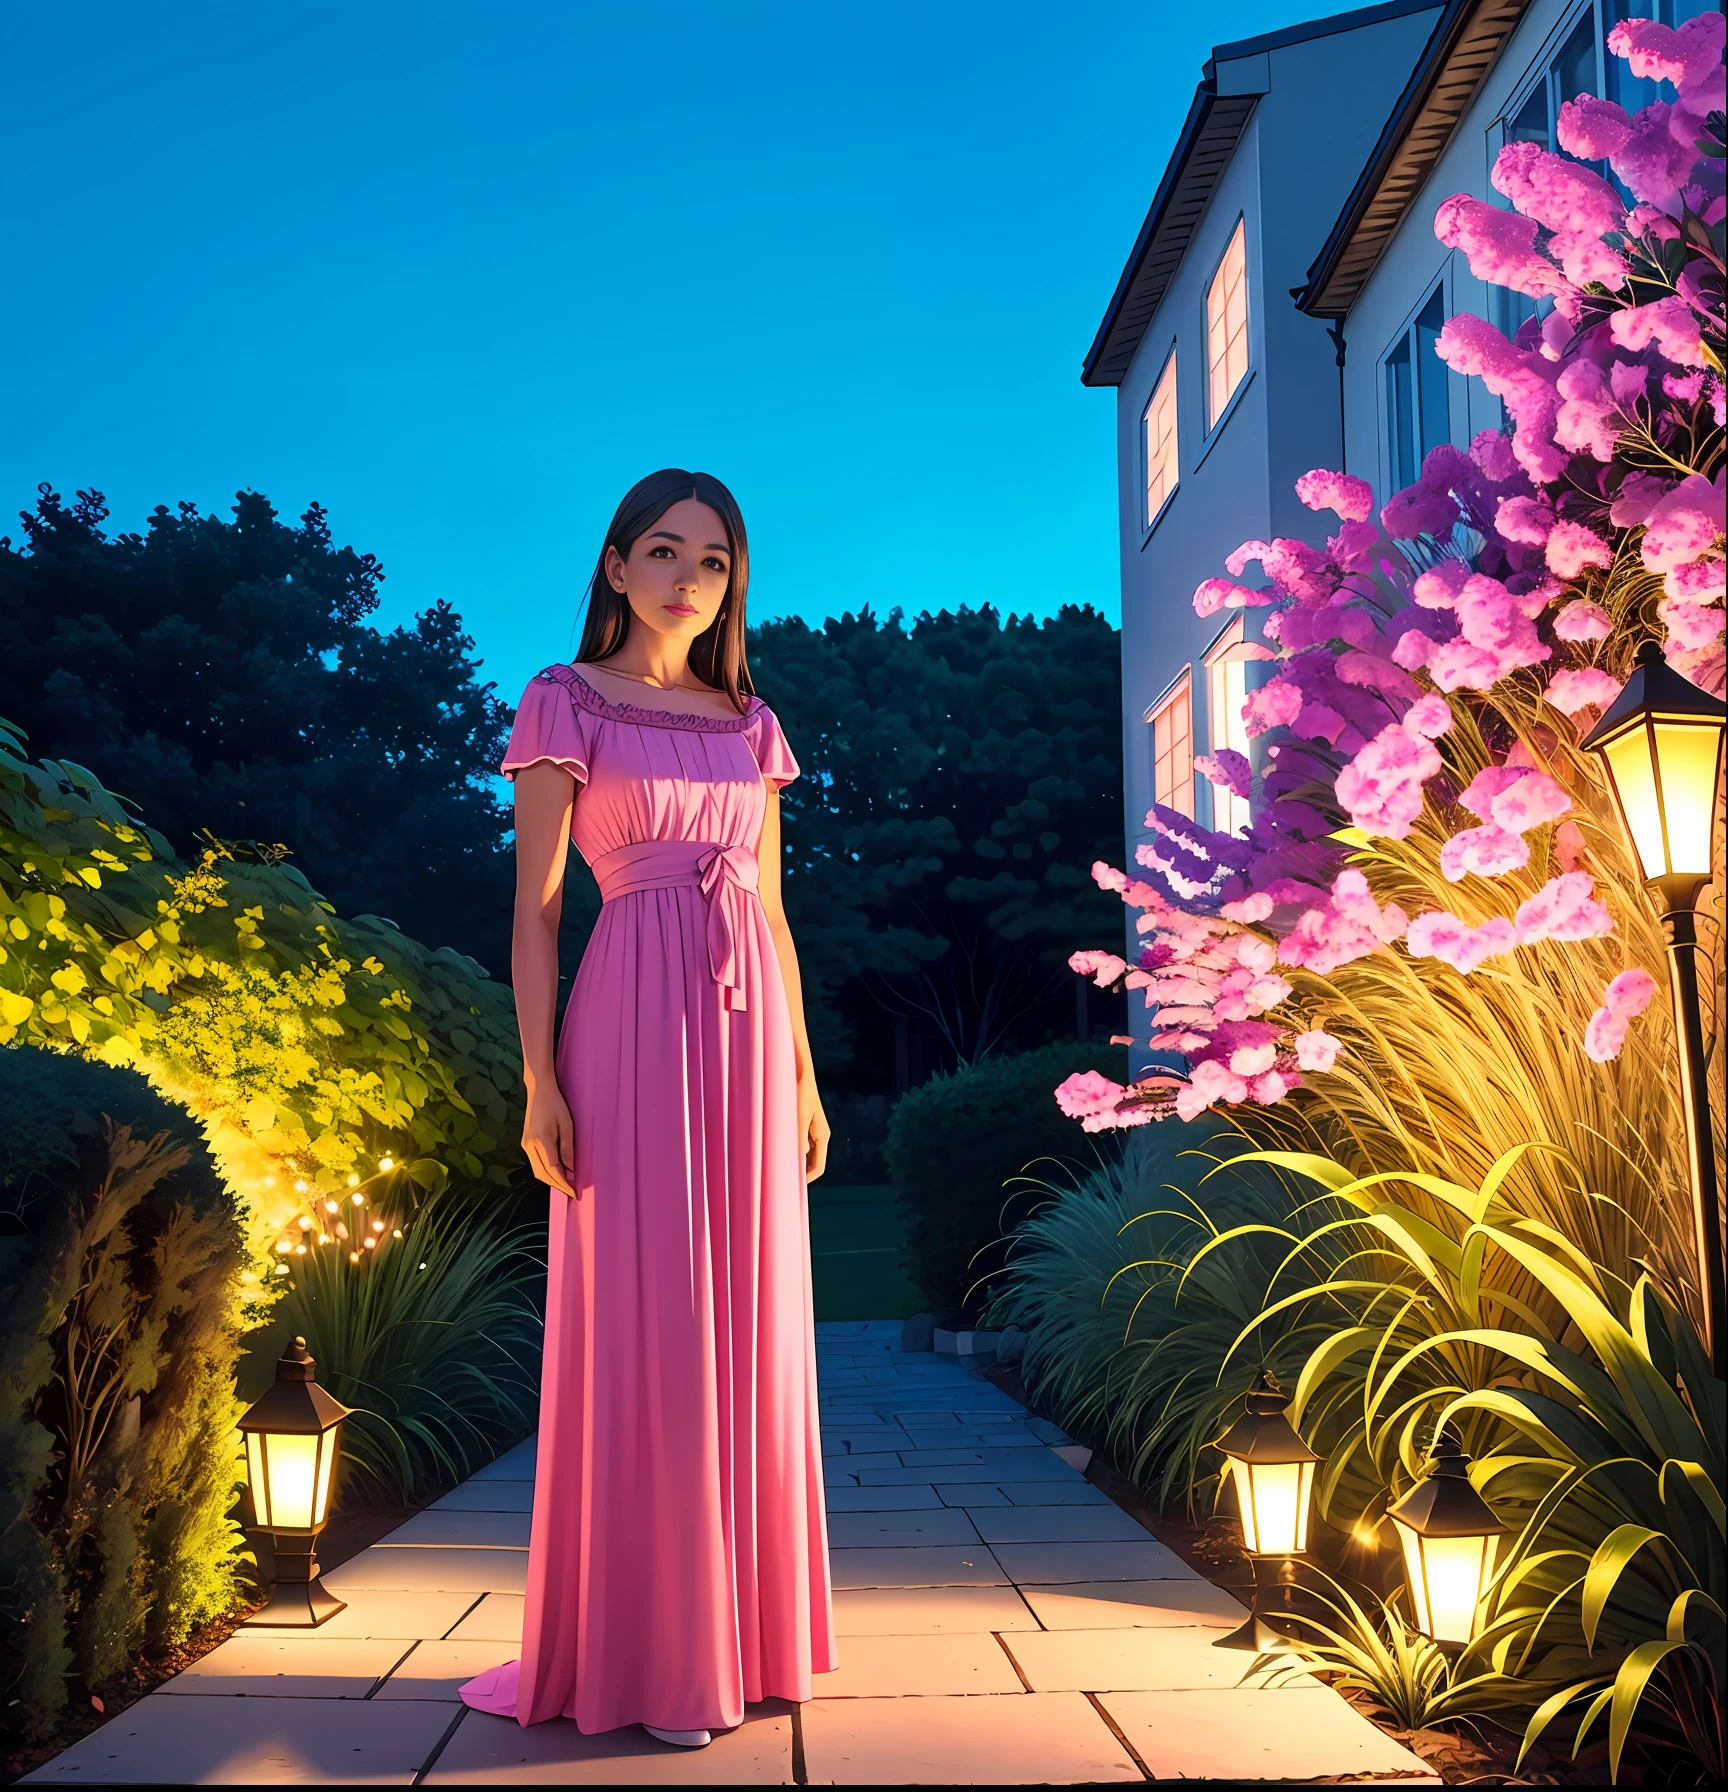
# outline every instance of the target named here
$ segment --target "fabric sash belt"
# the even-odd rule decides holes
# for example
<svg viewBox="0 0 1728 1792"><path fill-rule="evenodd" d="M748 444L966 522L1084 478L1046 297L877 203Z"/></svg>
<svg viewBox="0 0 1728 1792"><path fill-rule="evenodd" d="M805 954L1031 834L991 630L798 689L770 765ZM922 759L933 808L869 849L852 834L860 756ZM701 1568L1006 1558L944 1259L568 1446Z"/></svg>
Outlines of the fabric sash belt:
<svg viewBox="0 0 1728 1792"><path fill-rule="evenodd" d="M707 943L711 973L721 988L723 1008L744 1010L746 1002L737 937L742 917L739 906L745 894L756 894L759 886L759 861L751 848L694 841L669 840L632 843L600 856L591 865L604 903L644 890L696 886L705 898Z"/></svg>

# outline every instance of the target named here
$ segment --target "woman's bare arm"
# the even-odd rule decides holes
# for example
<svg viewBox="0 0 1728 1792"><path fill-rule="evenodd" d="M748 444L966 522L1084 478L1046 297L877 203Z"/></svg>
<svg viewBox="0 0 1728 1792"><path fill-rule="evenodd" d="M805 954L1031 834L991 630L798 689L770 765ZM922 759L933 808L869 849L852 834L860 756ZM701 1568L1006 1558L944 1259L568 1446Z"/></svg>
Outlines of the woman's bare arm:
<svg viewBox="0 0 1728 1792"><path fill-rule="evenodd" d="M574 774L551 761L538 761L515 775L514 798L517 873L512 946L512 976L522 1049L527 1102L522 1144L537 1178L568 1195L575 1195L575 1140L570 1111L556 1080L554 1035L558 981L558 935L575 787Z"/></svg>
<svg viewBox="0 0 1728 1792"><path fill-rule="evenodd" d="M797 956L782 903L780 869L781 855L779 791L770 786L758 849L759 891L780 966L790 1012L797 1066L799 1135L804 1146L807 1180L816 1180L825 1169L830 1130L820 1100L811 1059Z"/></svg>

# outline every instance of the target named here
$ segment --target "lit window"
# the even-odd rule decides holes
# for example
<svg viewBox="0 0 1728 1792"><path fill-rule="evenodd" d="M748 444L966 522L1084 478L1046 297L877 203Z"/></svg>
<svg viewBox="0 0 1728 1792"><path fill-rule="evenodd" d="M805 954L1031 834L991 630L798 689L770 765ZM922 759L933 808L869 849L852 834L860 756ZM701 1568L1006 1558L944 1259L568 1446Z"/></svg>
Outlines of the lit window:
<svg viewBox="0 0 1728 1792"><path fill-rule="evenodd" d="M1450 440L1447 367L1435 350L1444 320L1443 289L1438 285L1385 358L1384 367L1391 489L1399 490L1417 481L1427 451Z"/></svg>
<svg viewBox="0 0 1728 1792"><path fill-rule="evenodd" d="M1240 219L1208 290L1207 305L1209 428L1216 423L1248 370L1248 340L1245 225Z"/></svg>
<svg viewBox="0 0 1728 1792"><path fill-rule="evenodd" d="M1144 414L1144 447L1146 474L1146 494L1143 526L1150 527L1176 486L1179 478L1176 408L1176 355L1171 353Z"/></svg>
<svg viewBox="0 0 1728 1792"><path fill-rule="evenodd" d="M1156 802L1193 819L1194 811L1193 751L1191 713L1191 680L1186 669L1146 715L1152 729L1154 794Z"/></svg>
<svg viewBox="0 0 1728 1792"><path fill-rule="evenodd" d="M1227 747L1247 757L1251 745L1242 711L1247 699L1246 672L1248 661L1261 655L1245 639L1244 621L1239 615L1221 634L1205 656L1209 685L1210 750L1214 753ZM1226 788L1213 786L1214 829L1234 835L1250 821L1249 801Z"/></svg>

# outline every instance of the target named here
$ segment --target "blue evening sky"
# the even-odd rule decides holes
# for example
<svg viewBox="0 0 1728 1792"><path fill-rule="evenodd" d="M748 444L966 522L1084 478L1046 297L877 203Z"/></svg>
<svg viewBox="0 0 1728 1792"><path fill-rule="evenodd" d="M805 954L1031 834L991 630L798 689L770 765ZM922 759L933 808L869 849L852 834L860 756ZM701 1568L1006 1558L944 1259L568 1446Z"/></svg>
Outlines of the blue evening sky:
<svg viewBox="0 0 1728 1792"><path fill-rule="evenodd" d="M383 560L386 623L445 597L461 611L508 699L539 666L572 650L572 618L610 512L631 480L660 465L699 466L732 484L752 532L752 616L986 603L1041 614L1074 599L1117 613L1111 393L1083 390L1077 371L1165 163L1209 47L1339 9L1319 0L1229 0L1228 4L765 0L468 0L254 0L16 4L4 12L8 75L0 120L0 191L10 241L0 291L0 517L30 504L38 480L105 491L115 527L139 528L152 505L188 498L225 515L237 487L260 489L287 515L323 500L338 538Z"/></svg>

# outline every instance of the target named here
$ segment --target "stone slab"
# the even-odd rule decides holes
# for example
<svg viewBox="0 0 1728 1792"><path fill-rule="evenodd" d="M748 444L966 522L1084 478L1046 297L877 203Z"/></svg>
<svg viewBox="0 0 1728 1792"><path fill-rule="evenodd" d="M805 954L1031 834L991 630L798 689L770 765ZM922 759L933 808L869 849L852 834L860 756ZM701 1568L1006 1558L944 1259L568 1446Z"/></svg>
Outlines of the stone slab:
<svg viewBox="0 0 1728 1792"><path fill-rule="evenodd" d="M867 1488L856 1485L831 1482L826 1486L826 1506L830 1514L929 1510L942 1508L943 1503L934 1487L927 1485L910 1485L886 1488Z"/></svg>
<svg viewBox="0 0 1728 1792"><path fill-rule="evenodd" d="M892 1512L829 1512L828 1535L831 1548L910 1547L924 1545L976 1545L982 1540L973 1522L962 1509L938 1507L930 1511Z"/></svg>
<svg viewBox="0 0 1728 1792"><path fill-rule="evenodd" d="M318 1637L367 1637L412 1640L444 1637L475 1605L477 1594L457 1591L409 1592L350 1588L344 1595L346 1607L316 1628ZM306 1630L299 1627L247 1626L243 1635L306 1637Z"/></svg>
<svg viewBox="0 0 1728 1792"><path fill-rule="evenodd" d="M428 1511L448 1510L530 1513L532 1509L534 1482L507 1480L494 1477L486 1480L471 1480L461 1484L429 1506Z"/></svg>
<svg viewBox="0 0 1728 1792"><path fill-rule="evenodd" d="M415 1644L399 1639L343 1638L319 1632L297 1634L243 1629L157 1689L167 1695L287 1696L314 1699L364 1699Z"/></svg>
<svg viewBox="0 0 1728 1792"><path fill-rule="evenodd" d="M878 1467L861 1469L858 1480L865 1485L896 1485L937 1480L939 1484L985 1483L996 1484L1007 1478L1019 1482L1042 1480L1057 1482L1081 1481L1076 1472L1048 1451L1042 1449L1037 1453L1046 1459L1043 1463L1016 1463L1010 1476L994 1463L951 1464L936 1470L930 1467Z"/></svg>
<svg viewBox="0 0 1728 1792"><path fill-rule="evenodd" d="M351 1589L370 1589L391 1591L524 1592L528 1550L389 1546L375 1545L322 1576L326 1588L346 1600Z"/></svg>
<svg viewBox="0 0 1728 1792"><path fill-rule="evenodd" d="M167 1696L159 1691L147 1696L31 1773L19 1783L142 1784L282 1784L411 1785L450 1724L450 1708L434 1702L382 1702L378 1700Z"/></svg>
<svg viewBox="0 0 1728 1792"><path fill-rule="evenodd" d="M1011 1587L943 1587L839 1590L832 1597L837 1637L995 1632L1038 1628L1038 1620Z"/></svg>
<svg viewBox="0 0 1728 1792"><path fill-rule="evenodd" d="M1023 1691L1021 1680L996 1637L988 1632L929 1635L847 1636L840 1645L840 1665L836 1672L812 1676L815 1699L923 1695L1019 1694Z"/></svg>
<svg viewBox="0 0 1728 1792"><path fill-rule="evenodd" d="M403 1545L527 1549L529 1541L530 1512L430 1510L419 1512L378 1542L380 1547ZM520 1483L495 1483L499 1485L533 1485Z"/></svg>
<svg viewBox="0 0 1728 1792"><path fill-rule="evenodd" d="M448 1640L419 1643L396 1667L374 1695L378 1699L414 1699L459 1702L461 1684L516 1657L520 1645L517 1641Z"/></svg>
<svg viewBox="0 0 1728 1792"><path fill-rule="evenodd" d="M1235 1628L1247 1615L1247 1608L1223 1589L1206 1580L1198 1579L1084 1583L1051 1586L1022 1585L1021 1593L1046 1630L1200 1626L1221 1629Z"/></svg>
<svg viewBox="0 0 1728 1792"><path fill-rule="evenodd" d="M1281 1664L1266 1665L1252 1652L1216 1647L1216 1640L1228 1632L1195 1628L1115 1628L1092 1631L1069 1630L1019 1633L1004 1641L1032 1690L1090 1692L1172 1690L1228 1690L1239 1687L1287 1689L1319 1685L1309 1674L1295 1673Z"/></svg>
<svg viewBox="0 0 1728 1792"><path fill-rule="evenodd" d="M706 1749L683 1749L653 1740L638 1724L596 1735L584 1735L571 1720L560 1717L524 1728L513 1720L468 1710L423 1783L430 1785L723 1785L792 1783L792 1722L786 1706L751 1708L739 1728L718 1734Z"/></svg>
<svg viewBox="0 0 1728 1792"><path fill-rule="evenodd" d="M530 1438L480 1469L473 1478L486 1479L524 1480L532 1481L535 1473L536 1455L536 1439Z"/></svg>
<svg viewBox="0 0 1728 1792"><path fill-rule="evenodd" d="M990 1551L981 1544L972 1545L830 1549L832 1583L835 1589L974 1586L1007 1585L1008 1578Z"/></svg>
<svg viewBox="0 0 1728 1792"><path fill-rule="evenodd" d="M520 1645L524 1626L525 1596L489 1592L448 1634L448 1639L454 1641L506 1642Z"/></svg>
<svg viewBox="0 0 1728 1792"><path fill-rule="evenodd" d="M1096 1711L1081 1694L1020 1694L1012 1697L910 1697L878 1700L816 1699L802 1707L802 1731L807 1778L811 1784L895 1785L902 1784L1074 1784L1141 1780L1140 1771Z"/></svg>
<svg viewBox="0 0 1728 1792"><path fill-rule="evenodd" d="M1138 1542L1075 1542L1004 1544L993 1552L1004 1571L1015 1583L1047 1584L1087 1581L1165 1579L1199 1579L1195 1571L1164 1545L1153 1540Z"/></svg>
<svg viewBox="0 0 1728 1792"><path fill-rule="evenodd" d="M979 1534L986 1542L1009 1544L1067 1542L1145 1542L1150 1535L1145 1528L1114 1504L1098 1505L1087 1503L1073 1505L1022 1507L980 1513L976 1521Z"/></svg>
<svg viewBox="0 0 1728 1792"><path fill-rule="evenodd" d="M1279 1690L1128 1692L1100 1694L1100 1701L1141 1756L1155 1779L1180 1778L1238 1781L1334 1779L1345 1774L1435 1784L1440 1777L1417 1756L1402 1747L1325 1686Z"/></svg>

